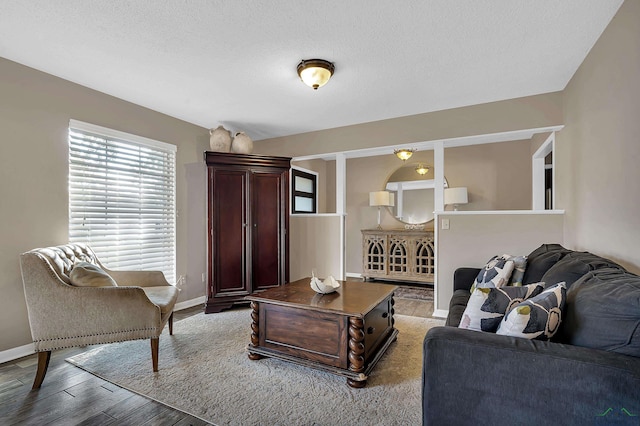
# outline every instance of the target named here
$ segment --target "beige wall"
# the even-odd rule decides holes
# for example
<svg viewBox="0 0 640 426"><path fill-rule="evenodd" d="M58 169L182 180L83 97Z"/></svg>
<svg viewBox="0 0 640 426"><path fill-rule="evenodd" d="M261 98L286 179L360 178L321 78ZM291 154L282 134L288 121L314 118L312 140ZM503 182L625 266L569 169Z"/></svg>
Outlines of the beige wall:
<svg viewBox="0 0 640 426"><path fill-rule="evenodd" d="M341 244L341 226L342 216L291 216L290 221L290 280L294 281L311 275L312 269L316 270L317 276L323 279L330 275L337 279L341 279L341 254L339 248Z"/></svg>
<svg viewBox="0 0 640 426"><path fill-rule="evenodd" d="M254 143L254 151L259 154L300 156L393 145L509 131L558 125L562 125L562 92L555 92L539 95L464 107L343 127L259 141Z"/></svg>
<svg viewBox="0 0 640 426"><path fill-rule="evenodd" d="M450 187L467 186L469 195L469 204L460 206L460 210L525 210L531 208L531 167L530 140L525 140L445 149L444 167L446 178ZM347 159L347 170L346 269L348 273L357 274L362 273L362 243L361 230L375 228L377 224L377 208L369 206L369 192L383 190L387 180L403 163L392 155ZM394 219L387 209L382 208L382 226L386 229L404 227L402 223ZM422 151L414 154L409 162L433 165L433 151Z"/></svg>
<svg viewBox="0 0 640 426"><path fill-rule="evenodd" d="M459 206L459 210L466 211L497 210L510 210L531 209L532 201L531 140L516 141L479 145L444 149L445 175L450 187L467 187L469 204Z"/></svg>
<svg viewBox="0 0 640 426"><path fill-rule="evenodd" d="M580 250L586 250L611 258L636 273L640 272L640 50L640 0L626 0L565 89L563 98L566 127L556 136L557 207L566 210L565 240L568 246Z"/></svg>
<svg viewBox="0 0 640 426"><path fill-rule="evenodd" d="M441 224L442 219L449 219L450 230L438 230L436 250L437 254L437 274L435 310L448 310L449 302L453 293L453 276L455 269L466 266L481 268L492 256L505 254L516 255L527 255L543 243L563 243L563 214L513 214L503 213L482 214L447 213L438 215L438 223Z"/></svg>
<svg viewBox="0 0 640 426"><path fill-rule="evenodd" d="M328 161L321 159L297 161L292 162L292 166L296 166L305 169L313 171L318 173L317 181L318 199L318 213L336 213L335 161Z"/></svg>
<svg viewBox="0 0 640 426"><path fill-rule="evenodd" d="M0 228L0 294L0 352L31 343L31 339L19 266L19 254L33 248L68 243L68 153L67 130L71 118L177 145L177 275L187 275L187 282L180 296L180 301L204 295L204 285L201 281L201 274L204 270L205 225L204 218L204 204L197 201L203 197L202 153L208 145L207 130L34 70L6 60L0 59ZM190 179L196 186L195 200L189 200ZM200 235L187 236L195 226L201 230ZM187 272L191 267L202 272L191 274Z"/></svg>

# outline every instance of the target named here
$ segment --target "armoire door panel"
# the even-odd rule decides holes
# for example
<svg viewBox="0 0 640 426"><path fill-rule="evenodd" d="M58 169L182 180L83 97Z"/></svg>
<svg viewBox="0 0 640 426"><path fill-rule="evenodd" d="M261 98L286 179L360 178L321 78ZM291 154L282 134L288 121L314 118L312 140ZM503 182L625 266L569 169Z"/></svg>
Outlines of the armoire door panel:
<svg viewBox="0 0 640 426"><path fill-rule="evenodd" d="M214 175L214 186L213 190L214 208L214 251L213 256L215 268L214 273L214 285L216 293L244 291L249 292L247 280L248 259L246 254L248 217L247 212L247 173L242 171L224 170L215 170Z"/></svg>
<svg viewBox="0 0 640 426"><path fill-rule="evenodd" d="M264 289L282 284L281 249L282 208L281 203L281 194L282 174L278 172L271 173L265 172L252 173L252 181L251 185L252 191L252 219L253 223L252 236L252 274L254 290Z"/></svg>

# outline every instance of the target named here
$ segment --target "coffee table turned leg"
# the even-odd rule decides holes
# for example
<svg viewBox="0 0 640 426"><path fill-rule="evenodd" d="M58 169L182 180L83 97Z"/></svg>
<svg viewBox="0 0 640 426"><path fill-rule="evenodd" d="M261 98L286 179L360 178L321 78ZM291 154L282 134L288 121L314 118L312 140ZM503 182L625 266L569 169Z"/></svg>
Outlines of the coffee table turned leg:
<svg viewBox="0 0 640 426"><path fill-rule="evenodd" d="M251 315L252 322L251 325L251 342L250 346L257 347L259 344L259 304L256 302L251 302L250 305L252 310ZM261 355L249 352L248 357L251 360L258 360L264 357Z"/></svg>
<svg viewBox="0 0 640 426"><path fill-rule="evenodd" d="M358 373L363 373L365 369L364 360L364 350L365 352L364 341L365 334L364 331L364 322L362 318L350 317L349 320L349 348L348 352L349 366L349 370ZM365 387L367 382L366 379L362 380L355 380L348 377L347 384L354 388L361 388Z"/></svg>

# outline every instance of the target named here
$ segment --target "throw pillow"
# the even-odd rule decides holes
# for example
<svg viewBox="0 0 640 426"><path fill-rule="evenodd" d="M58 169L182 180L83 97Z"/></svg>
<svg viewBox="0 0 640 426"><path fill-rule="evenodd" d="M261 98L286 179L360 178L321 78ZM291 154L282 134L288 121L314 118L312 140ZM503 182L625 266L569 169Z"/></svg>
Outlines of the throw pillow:
<svg viewBox="0 0 640 426"><path fill-rule="evenodd" d="M93 263L81 261L76 263L70 273L69 277L71 284L75 286L86 287L118 286L117 284L109 274Z"/></svg>
<svg viewBox="0 0 640 426"><path fill-rule="evenodd" d="M469 299L461 320L459 327L478 331L495 332L500 324L505 314L514 306L529 298L540 294L543 290L543 285L540 283L519 287L509 286L505 286L498 288L478 288L474 290Z"/></svg>
<svg viewBox="0 0 640 426"><path fill-rule="evenodd" d="M510 259L514 261L514 269L510 278L509 285L514 286L521 286L523 282L523 279L525 272L527 264L527 256L511 256Z"/></svg>
<svg viewBox="0 0 640 426"><path fill-rule="evenodd" d="M562 315L564 308L566 296L566 284L563 282L554 285L546 289L538 295L522 302L516 306L505 315L497 330L496 334L542 340L549 340L557 331L562 320Z"/></svg>
<svg viewBox="0 0 640 426"><path fill-rule="evenodd" d="M493 256L479 273L471 289L471 293L477 288L498 288L508 284L510 278L514 267L514 261L509 259L512 257L509 255L504 255L500 256Z"/></svg>

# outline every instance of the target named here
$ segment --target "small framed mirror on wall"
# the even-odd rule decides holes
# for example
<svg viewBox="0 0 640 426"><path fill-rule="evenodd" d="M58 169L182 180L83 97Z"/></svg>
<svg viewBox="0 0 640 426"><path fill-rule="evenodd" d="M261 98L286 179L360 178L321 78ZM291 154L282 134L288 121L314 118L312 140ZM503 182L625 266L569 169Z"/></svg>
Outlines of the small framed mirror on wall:
<svg viewBox="0 0 640 426"><path fill-rule="evenodd" d="M384 189L392 193L395 200L394 205L388 208L392 216L404 224L420 224L432 221L434 218L434 191L435 185L433 167L422 163L406 163L391 174L386 183ZM444 180L444 187L447 189L448 185L446 178Z"/></svg>

